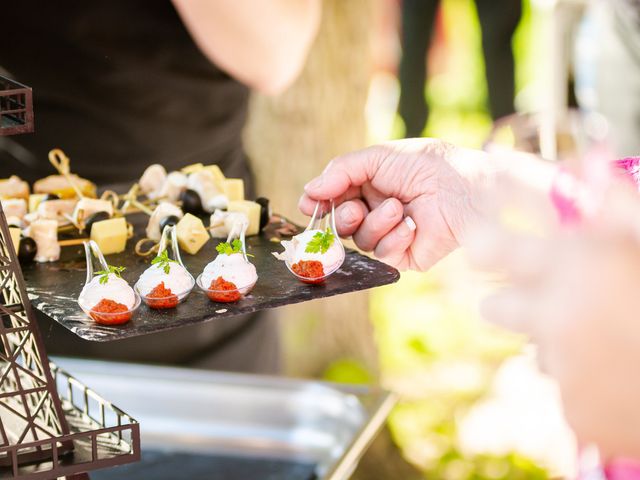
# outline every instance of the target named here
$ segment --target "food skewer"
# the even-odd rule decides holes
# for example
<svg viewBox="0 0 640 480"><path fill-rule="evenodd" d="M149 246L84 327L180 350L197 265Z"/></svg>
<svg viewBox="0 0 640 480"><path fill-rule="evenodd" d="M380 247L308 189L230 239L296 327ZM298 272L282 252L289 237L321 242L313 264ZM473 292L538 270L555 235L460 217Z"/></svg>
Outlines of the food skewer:
<svg viewBox="0 0 640 480"><path fill-rule="evenodd" d="M55 148L50 151L48 155L49 161L58 172L63 176L64 176L79 198L85 198L85 196L81 190L73 180L70 174L70 160L62 150L58 148Z"/></svg>

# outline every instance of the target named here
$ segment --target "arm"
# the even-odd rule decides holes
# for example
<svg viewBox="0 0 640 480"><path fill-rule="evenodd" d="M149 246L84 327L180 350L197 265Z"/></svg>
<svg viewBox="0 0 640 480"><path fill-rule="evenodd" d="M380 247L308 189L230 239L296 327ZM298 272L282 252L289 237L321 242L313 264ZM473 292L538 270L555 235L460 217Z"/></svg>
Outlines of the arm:
<svg viewBox="0 0 640 480"><path fill-rule="evenodd" d="M437 140L418 138L391 142L343 155L333 160L321 175L309 183L300 202L301 212L311 215L317 201L334 199L336 203L336 223L340 236L352 236L358 247L401 269L426 270L457 247L464 240L470 225L481 218L486 196L510 180L527 185L533 194L551 207L548 194L556 169L531 155L513 153L508 155L494 154L459 148Z"/></svg>
<svg viewBox="0 0 640 480"><path fill-rule="evenodd" d="M293 82L303 67L307 54L318 30L321 13L321 4L319 0L173 0L174 5L194 40L204 54L224 70L248 86L264 93L273 94L279 93Z"/></svg>

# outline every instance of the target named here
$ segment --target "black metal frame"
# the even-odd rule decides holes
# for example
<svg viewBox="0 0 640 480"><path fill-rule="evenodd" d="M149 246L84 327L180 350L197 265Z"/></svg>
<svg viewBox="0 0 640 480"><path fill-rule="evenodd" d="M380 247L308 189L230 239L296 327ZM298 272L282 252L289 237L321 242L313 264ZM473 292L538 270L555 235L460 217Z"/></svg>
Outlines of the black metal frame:
<svg viewBox="0 0 640 480"><path fill-rule="evenodd" d="M0 136L4 136L25 133L29 133L34 131L34 119L32 89L13 80L0 76Z"/></svg>
<svg viewBox="0 0 640 480"><path fill-rule="evenodd" d="M80 382L50 362L27 294L24 279L4 212L0 203L0 478L44 480L62 477L78 479L88 478L87 471L134 462L140 460L140 437L139 424L124 412L102 398ZM0 76L0 136L31 132L34 128L32 96L31 88Z"/></svg>

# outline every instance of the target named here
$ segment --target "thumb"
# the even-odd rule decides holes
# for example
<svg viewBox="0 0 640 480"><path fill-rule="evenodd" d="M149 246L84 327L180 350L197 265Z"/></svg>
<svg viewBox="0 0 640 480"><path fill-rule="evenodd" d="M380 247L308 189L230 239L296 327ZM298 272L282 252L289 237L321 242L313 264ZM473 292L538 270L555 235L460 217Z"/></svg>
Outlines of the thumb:
<svg viewBox="0 0 640 480"><path fill-rule="evenodd" d="M359 187L371 180L377 171L379 163L379 158L376 147L371 147L366 149L349 153L335 158L329 164L322 174L309 182L304 188L306 195L314 200L325 200L334 199L342 196L353 187Z"/></svg>

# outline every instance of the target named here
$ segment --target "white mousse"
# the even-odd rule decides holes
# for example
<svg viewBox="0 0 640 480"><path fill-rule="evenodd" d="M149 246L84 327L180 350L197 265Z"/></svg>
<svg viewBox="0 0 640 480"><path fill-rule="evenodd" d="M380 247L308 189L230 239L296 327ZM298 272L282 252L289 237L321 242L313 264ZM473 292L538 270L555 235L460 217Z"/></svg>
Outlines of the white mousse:
<svg viewBox="0 0 640 480"><path fill-rule="evenodd" d="M169 273L165 273L163 265L158 264L152 265L142 273L136 285L140 294L147 297L149 293L163 281L166 288L171 290L172 294L179 295L188 291L193 287L193 279L187 270L181 265L171 261Z"/></svg>
<svg viewBox="0 0 640 480"><path fill-rule="evenodd" d="M309 230L295 236L289 241L282 241L281 243L285 249L285 252L281 254L273 254L278 258L286 261L291 265L298 263L300 261L318 261L322 263L325 274L332 272L340 266L344 260L344 251L338 238L334 238L333 243L325 253L310 253L305 251L309 243L317 233L325 233L321 230Z"/></svg>
<svg viewBox="0 0 640 480"><path fill-rule="evenodd" d="M240 253L234 253L230 255L224 254L219 254L215 259L206 266L201 276L200 280L203 287L209 288L212 281L216 280L218 277L222 277L225 281L233 283L239 289L251 286L257 281L258 277L255 266L244 259L244 256Z"/></svg>
<svg viewBox="0 0 640 480"><path fill-rule="evenodd" d="M109 274L107 282L103 284L100 281L101 275L94 276L92 280L83 287L77 302L85 309L90 310L94 308L98 303L104 299L110 300L124 305L131 309L135 303L135 294L133 290L124 279L120 278L114 274Z"/></svg>

